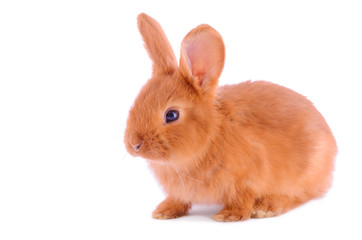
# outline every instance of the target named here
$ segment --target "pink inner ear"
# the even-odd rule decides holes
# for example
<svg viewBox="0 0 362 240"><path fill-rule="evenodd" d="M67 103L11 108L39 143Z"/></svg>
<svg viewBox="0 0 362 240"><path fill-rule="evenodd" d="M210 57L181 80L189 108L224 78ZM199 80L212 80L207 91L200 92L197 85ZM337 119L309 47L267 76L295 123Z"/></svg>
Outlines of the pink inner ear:
<svg viewBox="0 0 362 240"><path fill-rule="evenodd" d="M215 43L212 38L208 38L204 36L199 36L195 39L192 39L186 43L185 49L187 54L190 66L193 77L197 78L199 86L201 86L202 82L205 77L212 69L216 59L218 58L217 53L215 50ZM208 33L203 33L199 35L207 34Z"/></svg>

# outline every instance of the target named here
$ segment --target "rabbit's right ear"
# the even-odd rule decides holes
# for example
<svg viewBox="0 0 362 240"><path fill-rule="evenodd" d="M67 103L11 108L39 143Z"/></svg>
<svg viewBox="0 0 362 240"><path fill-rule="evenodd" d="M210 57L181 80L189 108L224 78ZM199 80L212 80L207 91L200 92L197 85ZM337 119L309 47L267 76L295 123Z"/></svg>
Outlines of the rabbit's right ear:
<svg viewBox="0 0 362 240"><path fill-rule="evenodd" d="M144 13L140 13L137 18L139 32L141 33L145 46L153 63L153 74L158 73L164 73L169 74L174 72L178 67L177 61L171 46L166 36L159 23L154 19Z"/></svg>
<svg viewBox="0 0 362 240"><path fill-rule="evenodd" d="M183 76L197 89L204 94L213 95L218 83L218 79L223 69L225 56L225 47L221 35L214 29L208 25L203 24L190 31L185 37L181 44L180 66L180 70Z"/></svg>

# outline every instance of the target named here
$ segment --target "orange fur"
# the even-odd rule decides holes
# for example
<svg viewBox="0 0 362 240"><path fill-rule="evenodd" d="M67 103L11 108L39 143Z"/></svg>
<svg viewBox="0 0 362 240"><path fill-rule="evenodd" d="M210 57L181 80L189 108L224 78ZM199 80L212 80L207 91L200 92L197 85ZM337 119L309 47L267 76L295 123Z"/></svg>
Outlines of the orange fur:
<svg viewBox="0 0 362 240"><path fill-rule="evenodd" d="M167 194L166 200L160 204L154 212L153 217L163 219L178 217L186 214L193 203L220 204L225 207L213 218L219 221L232 221L245 220L251 217L267 217L279 215L311 199L322 196L330 187L335 156L337 149L333 135L323 117L305 97L287 88L264 81L249 81L234 85L217 87L217 82L223 68L225 52L222 38L217 31L207 25L201 25L190 32L182 42L181 51L180 66L178 66L169 43L159 24L153 19L145 14L139 14L138 25L148 51L153 62L153 76L142 89L130 111L125 136L125 145L130 154L148 159L151 167ZM167 109L177 109L181 115L177 121L165 124L164 116Z"/></svg>

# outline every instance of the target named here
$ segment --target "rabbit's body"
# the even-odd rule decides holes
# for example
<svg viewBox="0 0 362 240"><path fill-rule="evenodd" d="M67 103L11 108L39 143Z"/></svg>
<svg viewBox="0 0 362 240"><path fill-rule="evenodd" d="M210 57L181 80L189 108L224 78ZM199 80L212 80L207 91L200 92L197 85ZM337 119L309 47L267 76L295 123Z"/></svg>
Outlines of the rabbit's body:
<svg viewBox="0 0 362 240"><path fill-rule="evenodd" d="M184 39L181 52L180 66L178 68L168 42L157 22L143 13L139 18L139 27L154 65L153 76L143 88L130 112L125 139L128 151L133 155L138 155L147 159L168 196L153 213L153 217L164 219L185 215L193 203L220 204L225 208L213 218L220 221L230 221L245 220L251 217L266 217L278 215L309 200L323 195L330 186L335 155L337 150L334 138L326 122L310 101L303 96L287 88L264 81L246 82L240 84L217 87L217 81L224 63L224 53L222 39L216 31L207 25L202 25L190 32Z"/></svg>
<svg viewBox="0 0 362 240"><path fill-rule="evenodd" d="M268 82L260 81L253 82L249 81L235 85L222 86L218 89L214 104L217 111L216 117L219 121L213 128L217 132L211 141L208 149L198 155L194 155L191 161L172 160L173 164L166 166L162 164L151 162L151 166L170 197L184 202L214 204L223 204L236 198L239 191L246 192L252 195L253 203L252 216L261 217L277 215L306 201L324 194L330 185L334 157L336 148L329 128L320 114L306 98L289 89ZM262 201L267 202L266 206L261 204ZM263 211L258 211L261 205Z"/></svg>

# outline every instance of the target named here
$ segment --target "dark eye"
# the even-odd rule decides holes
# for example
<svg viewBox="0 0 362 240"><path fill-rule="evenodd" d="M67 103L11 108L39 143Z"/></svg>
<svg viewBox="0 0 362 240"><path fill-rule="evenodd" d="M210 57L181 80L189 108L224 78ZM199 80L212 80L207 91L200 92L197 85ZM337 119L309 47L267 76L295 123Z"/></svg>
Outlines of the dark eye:
<svg viewBox="0 0 362 240"><path fill-rule="evenodd" d="M176 110L171 110L167 111L167 112L165 116L165 120L167 124L168 123L176 120L179 118L179 112Z"/></svg>

